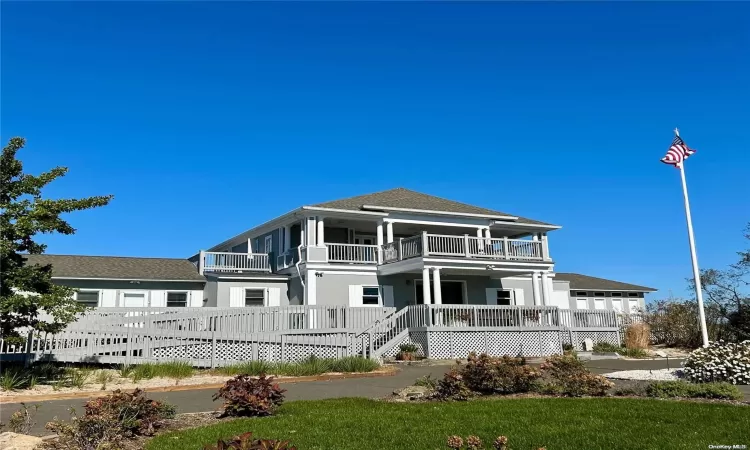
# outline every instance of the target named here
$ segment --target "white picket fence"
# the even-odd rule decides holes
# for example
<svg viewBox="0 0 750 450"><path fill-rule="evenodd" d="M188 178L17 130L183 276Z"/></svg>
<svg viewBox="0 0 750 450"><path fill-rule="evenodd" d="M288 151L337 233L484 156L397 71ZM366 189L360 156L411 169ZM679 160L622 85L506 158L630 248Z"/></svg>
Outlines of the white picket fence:
<svg viewBox="0 0 750 450"><path fill-rule="evenodd" d="M559 336L564 331L607 333L615 337L618 327L617 317L613 311L564 310L548 306L424 305L412 305L397 311L393 308L358 308L327 306L297 306L266 308L100 308L90 311L60 333L53 335L30 334L23 345L11 345L0 339L0 360L50 360L54 361L120 364L182 360L199 367L215 367L249 360L294 361L313 355L326 358L360 355L379 358L389 354L413 332L438 336L460 336L468 345L488 333L502 340L504 336L535 333L533 339L540 347L555 351L561 344L557 337L554 342L541 343L542 336ZM433 345L432 352L440 347Z"/></svg>

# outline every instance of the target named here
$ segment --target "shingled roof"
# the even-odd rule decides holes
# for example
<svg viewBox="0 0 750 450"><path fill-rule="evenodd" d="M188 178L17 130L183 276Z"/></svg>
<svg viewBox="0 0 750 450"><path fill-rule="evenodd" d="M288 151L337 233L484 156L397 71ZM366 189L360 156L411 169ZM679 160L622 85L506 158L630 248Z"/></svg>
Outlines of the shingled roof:
<svg viewBox="0 0 750 450"><path fill-rule="evenodd" d="M555 280L569 281L571 290L591 290L614 291L630 291L653 292L657 289L617 281L600 278L574 273L565 273L555 272Z"/></svg>
<svg viewBox="0 0 750 450"><path fill-rule="evenodd" d="M396 188L388 190L315 204L311 206L356 211L364 211L363 205L396 208L404 208L420 210L439 211L453 213L477 214L499 216L517 216L515 215L458 202L402 188ZM550 224L522 217L518 217L517 223L545 225L555 226Z"/></svg>
<svg viewBox="0 0 750 450"><path fill-rule="evenodd" d="M71 278L82 279L93 278L119 280L189 281L205 281L204 277L199 274L195 266L187 259L98 256L66 255L57 255L44 254L40 255L26 255L28 264L53 265L53 278Z"/></svg>

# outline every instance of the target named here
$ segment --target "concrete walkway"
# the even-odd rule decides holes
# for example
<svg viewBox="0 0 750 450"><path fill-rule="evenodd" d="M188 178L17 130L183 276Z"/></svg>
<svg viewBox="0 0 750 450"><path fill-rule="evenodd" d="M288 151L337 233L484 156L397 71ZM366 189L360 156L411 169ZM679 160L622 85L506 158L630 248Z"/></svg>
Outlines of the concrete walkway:
<svg viewBox="0 0 750 450"><path fill-rule="evenodd" d="M431 366L402 366L401 370L393 376L368 378L359 378L293 383L280 383L287 390L286 401L303 400L315 400L331 398L354 397L379 398L387 396L395 390L411 385L417 378L428 375L438 379L449 369L450 365L435 365ZM211 411L218 407L220 403L210 400L216 389L199 389L183 391L155 393L148 394L151 398L166 401L177 406L179 413ZM69 416L68 410L72 407L81 412L85 399L38 402L39 406L36 418L37 423L31 433L41 435L48 434L44 428L45 424L56 416L67 420ZM605 373L622 370L647 369L661 369L669 366L665 360L597 360L588 362L587 366L595 373ZM0 421L6 422L11 414L18 409L19 404L2 404L0 408ZM750 386L742 386L743 391L746 395L746 399L750 399ZM669 360L670 367L679 367L679 361Z"/></svg>

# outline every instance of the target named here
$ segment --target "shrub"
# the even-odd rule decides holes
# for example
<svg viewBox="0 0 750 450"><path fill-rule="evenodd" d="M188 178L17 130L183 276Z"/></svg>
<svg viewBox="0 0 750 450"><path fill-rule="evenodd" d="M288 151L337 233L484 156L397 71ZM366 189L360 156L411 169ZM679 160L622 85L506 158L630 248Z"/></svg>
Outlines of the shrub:
<svg viewBox="0 0 750 450"><path fill-rule="evenodd" d="M22 434L27 434L36 423L34 418L39 407L38 403L31 408L30 408L24 403L20 403L21 407L12 414L8 421L8 427L12 432Z"/></svg>
<svg viewBox="0 0 750 450"><path fill-rule="evenodd" d="M648 385L645 390L645 394L650 397L665 398L701 398L716 399L741 400L743 396L740 390L736 386L724 382L720 382L697 384L690 383L680 380L670 381L654 382Z"/></svg>
<svg viewBox="0 0 750 450"><path fill-rule="evenodd" d="M434 397L441 400L454 400L465 401L472 397L474 394L466 385L460 372L457 368L453 368L442 376L444 377L438 382L435 392Z"/></svg>
<svg viewBox="0 0 750 450"><path fill-rule="evenodd" d="M426 387L433 390L436 389L439 381L428 374L415 380L414 385L419 386Z"/></svg>
<svg viewBox="0 0 750 450"><path fill-rule="evenodd" d="M253 378L247 375L239 375L226 382L213 397L214 402L220 398L224 400L222 416L265 416L273 414L276 408L282 404L285 390L281 389L278 384L274 382L274 378L262 374L257 378Z"/></svg>
<svg viewBox="0 0 750 450"><path fill-rule="evenodd" d="M472 435L467 436L465 440L460 436L455 435L448 437L446 444L448 448L458 450L463 449L465 444L467 450L483 449L482 442L478 436ZM508 450L508 438L505 436L498 436L493 442L492 447L497 450Z"/></svg>
<svg viewBox="0 0 750 450"><path fill-rule="evenodd" d="M472 391L484 394L491 394L496 393L505 394L527 392L531 390L532 385L541 375L538 371L527 365L525 359L506 356L499 358L494 358L484 354L478 356L472 352L468 356L466 365L461 367L461 373L465 384Z"/></svg>
<svg viewBox="0 0 750 450"><path fill-rule="evenodd" d="M649 353L645 350L640 348L621 348L616 352L619 354L631 358L648 358L650 357Z"/></svg>
<svg viewBox="0 0 750 450"><path fill-rule="evenodd" d="M334 360L333 360L330 367L330 371L335 372L350 372L354 373L367 372L371 372L379 368L380 364L375 360L358 356L349 356Z"/></svg>
<svg viewBox="0 0 750 450"><path fill-rule="evenodd" d="M21 370L14 368L7 368L0 376L0 388L6 391L11 391L19 389L24 388L26 384L26 378Z"/></svg>
<svg viewBox="0 0 750 450"><path fill-rule="evenodd" d="M252 437L252 432L247 432L228 440L219 440L216 445L208 445L204 446L204 450L296 450L296 447L291 445L289 441L254 439Z"/></svg>
<svg viewBox="0 0 750 450"><path fill-rule="evenodd" d="M683 373L687 379L696 382L725 381L734 384L750 384L750 340L739 343L727 343L723 341L713 342L707 347L697 349L690 353L683 364L684 368Z"/></svg>
<svg viewBox="0 0 750 450"><path fill-rule="evenodd" d="M591 373L578 358L572 355L552 355L540 366L545 379L541 388L542 392L578 397L586 395L595 396L603 396L614 384L602 376Z"/></svg>
<svg viewBox="0 0 750 450"><path fill-rule="evenodd" d="M648 348L651 333L651 329L649 325L645 323L633 323L626 328L625 333L625 347L631 349L644 349Z"/></svg>
<svg viewBox="0 0 750 450"><path fill-rule="evenodd" d="M621 347L612 344L607 342L599 342L594 345L593 350L596 353L615 353L621 350Z"/></svg>
<svg viewBox="0 0 750 450"><path fill-rule="evenodd" d="M118 390L109 395L91 400L84 405L84 416L78 416L72 411L73 418L71 422L54 421L47 424L47 428L59 435L59 448L93 450L95 449L117 447L119 442L125 438L137 435L153 435L156 429L163 425L163 420L174 417L175 408L171 405L147 398L142 390L137 389L131 393L123 392Z"/></svg>
<svg viewBox="0 0 750 450"><path fill-rule="evenodd" d="M410 361L415 359L415 355L419 349L416 344L410 343L404 343L399 346L399 351L396 355L396 360Z"/></svg>
<svg viewBox="0 0 750 450"><path fill-rule="evenodd" d="M67 374L70 385L79 389L82 389L88 382L92 374L92 370L87 368L71 368L66 370L66 374Z"/></svg>

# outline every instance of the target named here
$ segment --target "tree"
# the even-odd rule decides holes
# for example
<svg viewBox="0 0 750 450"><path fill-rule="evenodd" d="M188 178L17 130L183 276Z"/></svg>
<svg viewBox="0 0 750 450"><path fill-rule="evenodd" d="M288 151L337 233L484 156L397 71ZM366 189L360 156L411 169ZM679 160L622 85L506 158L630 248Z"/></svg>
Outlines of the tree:
<svg viewBox="0 0 750 450"><path fill-rule="evenodd" d="M750 339L750 295L748 291L750 284L750 223L748 223L743 233L748 242L749 249L737 252L739 258L737 262L722 270L716 269L710 269L702 270L700 276L701 282L708 304L717 308L721 315L725 319L738 340ZM694 281L689 279L690 287L694 289Z"/></svg>
<svg viewBox="0 0 750 450"><path fill-rule="evenodd" d="M73 289L53 284L51 279L52 266L28 265L24 254L40 254L45 251L46 245L36 242L35 237L39 234L59 233L67 235L74 234L76 230L67 222L61 218L61 214L103 206L109 203L113 196L97 196L80 199L64 199L52 200L42 198L42 189L54 180L65 175L69 169L65 167L57 167L36 176L23 173L23 164L16 157L17 152L25 146L25 139L16 137L9 140L0 157L0 237L0 336L8 342L21 342L21 329L53 333L61 331L67 324L75 320L77 315L86 309L73 299Z"/></svg>

